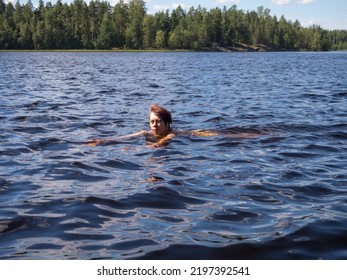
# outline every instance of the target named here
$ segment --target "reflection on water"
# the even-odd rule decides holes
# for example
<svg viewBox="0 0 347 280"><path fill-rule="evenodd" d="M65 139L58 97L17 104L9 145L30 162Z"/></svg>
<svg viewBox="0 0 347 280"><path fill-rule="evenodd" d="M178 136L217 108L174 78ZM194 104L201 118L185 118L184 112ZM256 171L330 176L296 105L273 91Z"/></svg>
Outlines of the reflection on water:
<svg viewBox="0 0 347 280"><path fill-rule="evenodd" d="M126 259L131 258L206 259L346 259L346 185L346 116L347 81L345 77L347 53L57 53L0 53L2 79L0 83L0 118L2 122L0 138L0 259ZM147 129L148 107L155 102L172 110L175 128L187 131L198 129L221 131L222 135L207 137L199 135L182 135L175 137L164 147L155 148L147 146L145 138L124 139L95 147L80 144L89 139L114 137ZM225 137L225 133L265 132L255 138Z"/></svg>

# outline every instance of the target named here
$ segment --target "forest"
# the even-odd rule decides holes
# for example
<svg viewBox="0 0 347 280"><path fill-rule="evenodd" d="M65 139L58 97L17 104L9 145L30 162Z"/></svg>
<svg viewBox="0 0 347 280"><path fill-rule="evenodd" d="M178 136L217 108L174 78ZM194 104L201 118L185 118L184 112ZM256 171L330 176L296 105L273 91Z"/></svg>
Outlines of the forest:
<svg viewBox="0 0 347 280"><path fill-rule="evenodd" d="M120 1L112 7L108 1L91 0L88 4L83 0L75 0L71 3L64 3L60 0L54 4L40 0L38 7L34 7L30 0L26 4L22 4L18 1L14 4L0 0L0 50L51 50L72 49L109 50L113 49L140 50L168 49L173 50L209 50L213 49L240 50L245 50L244 46L258 46L263 50L280 51L294 50L314 51L347 50L347 30L326 30L317 25L304 28L298 20L294 21L288 20L283 16L279 18L271 15L271 10L259 6L256 11L246 11L238 9L236 5L229 7L208 9L200 7L192 7L188 10L184 10L179 6L171 11L164 11L151 14L147 13L145 1L141 0ZM259 50L255 47L252 50Z"/></svg>

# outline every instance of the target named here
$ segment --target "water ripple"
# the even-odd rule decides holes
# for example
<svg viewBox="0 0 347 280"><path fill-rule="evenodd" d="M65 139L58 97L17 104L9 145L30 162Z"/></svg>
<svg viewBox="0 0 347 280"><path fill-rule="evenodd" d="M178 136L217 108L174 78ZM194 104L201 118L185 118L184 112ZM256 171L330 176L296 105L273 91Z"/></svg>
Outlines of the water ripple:
<svg viewBox="0 0 347 280"><path fill-rule="evenodd" d="M0 194L0 259L346 259L347 192L346 135L347 122L346 99L346 53L328 53L109 53L0 53L2 79L0 83L2 101L0 105ZM169 108L174 116L174 127L180 130L211 130L220 132L217 137L183 136L174 137L165 147L153 148L146 145L146 139L128 139L94 147L83 144L90 139L115 137L146 129L148 125L148 107L153 101ZM256 138L244 138L239 135L256 134Z"/></svg>

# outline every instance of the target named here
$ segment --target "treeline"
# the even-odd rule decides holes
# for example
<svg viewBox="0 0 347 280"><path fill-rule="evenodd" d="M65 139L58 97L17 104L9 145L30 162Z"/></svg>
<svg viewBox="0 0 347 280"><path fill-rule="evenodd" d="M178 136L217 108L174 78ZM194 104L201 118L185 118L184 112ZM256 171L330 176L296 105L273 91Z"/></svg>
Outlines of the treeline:
<svg viewBox="0 0 347 280"><path fill-rule="evenodd" d="M108 2L93 0L88 4L82 0L75 0L70 5L59 0L54 4L40 0L38 7L34 7L31 0L22 5L18 0L14 6L10 1L6 4L4 0L0 0L0 49L109 49L114 48L137 49L193 49L198 50L214 46L225 47L232 47L240 43L250 45L261 45L272 50L347 50L347 30L341 30L329 31L316 25L309 27L302 27L299 21L292 22L283 17L279 18L270 15L270 10L260 7L255 11L249 11L239 10L235 5L230 8L214 8L209 10L199 7L193 7L186 11L179 6L176 10L148 14L143 0L130 0L128 4L122 0L113 7Z"/></svg>

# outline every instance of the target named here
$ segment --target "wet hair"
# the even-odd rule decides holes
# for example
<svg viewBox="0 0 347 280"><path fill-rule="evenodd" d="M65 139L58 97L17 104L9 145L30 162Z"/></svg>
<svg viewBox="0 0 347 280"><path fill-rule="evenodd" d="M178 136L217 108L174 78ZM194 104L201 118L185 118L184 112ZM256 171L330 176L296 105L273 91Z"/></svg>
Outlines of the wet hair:
<svg viewBox="0 0 347 280"><path fill-rule="evenodd" d="M150 113L152 113L152 112L156 115L160 117L169 128L171 127L172 121L171 113L169 111L162 107L157 105L158 104L152 104L150 108Z"/></svg>

